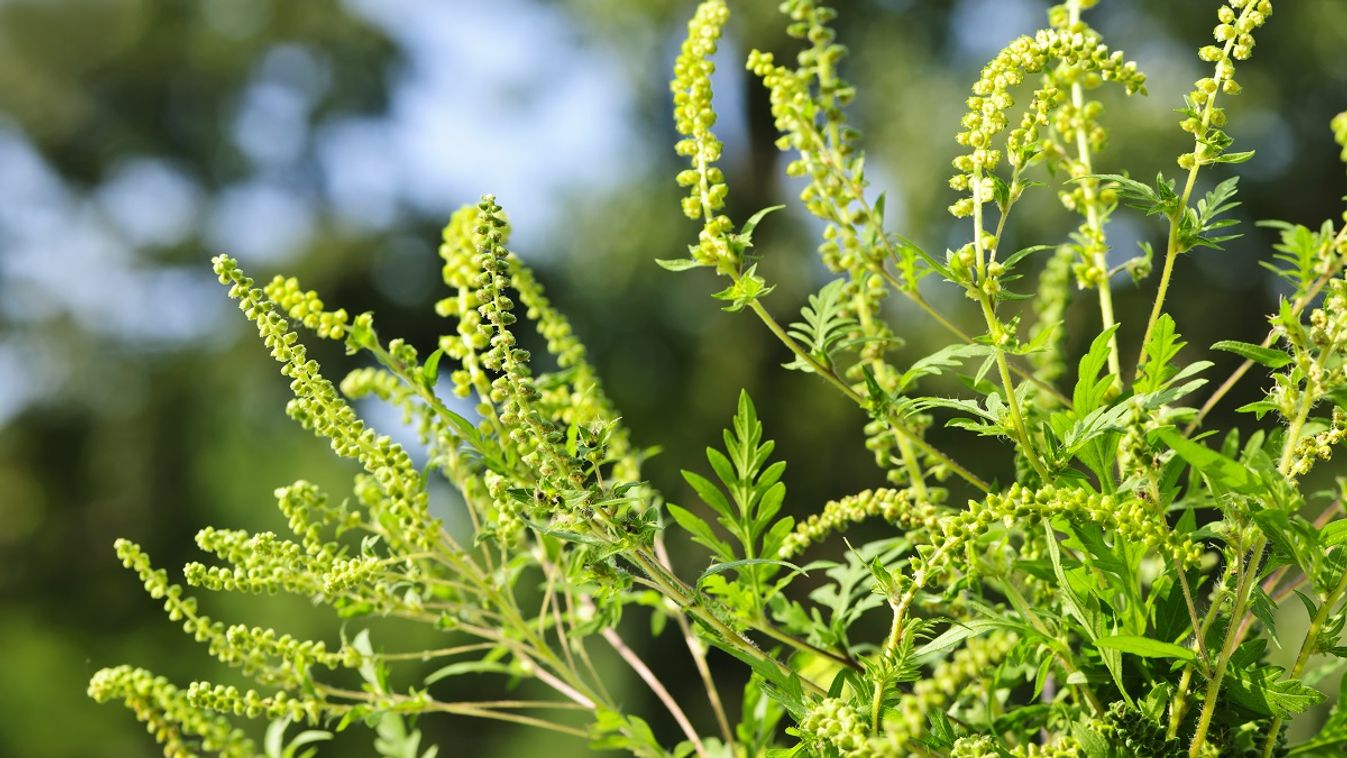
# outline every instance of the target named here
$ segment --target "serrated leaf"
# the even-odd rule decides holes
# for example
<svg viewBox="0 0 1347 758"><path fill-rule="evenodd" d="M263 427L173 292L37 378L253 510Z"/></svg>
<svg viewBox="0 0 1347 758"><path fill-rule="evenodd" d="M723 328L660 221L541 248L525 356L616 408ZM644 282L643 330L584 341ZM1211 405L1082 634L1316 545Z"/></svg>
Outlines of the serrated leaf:
<svg viewBox="0 0 1347 758"><path fill-rule="evenodd" d="M1115 323L1095 337L1089 350L1080 360L1078 366L1078 377L1073 393L1073 410L1078 414L1088 413L1098 407L1106 396L1113 381L1112 375L1105 375L1101 380L1100 375L1107 364L1112 338L1119 326Z"/></svg>
<svg viewBox="0 0 1347 758"><path fill-rule="evenodd" d="M1279 369L1291 362L1293 358L1284 351L1250 343L1233 340L1222 340L1212 345L1212 349L1230 352L1273 369Z"/></svg>
<svg viewBox="0 0 1347 758"><path fill-rule="evenodd" d="M1202 444L1189 440L1171 427L1159 429L1154 434L1188 464L1201 472L1217 484L1241 494L1252 495L1260 493L1263 488L1258 479L1250 472L1249 468Z"/></svg>
<svg viewBox="0 0 1347 758"><path fill-rule="evenodd" d="M1175 644L1152 639L1143 636L1127 635L1114 635L1107 637L1101 637L1095 640L1095 646L1113 649L1142 657L1155 658L1167 658L1188 661L1196 660L1196 655L1192 650Z"/></svg>
<svg viewBox="0 0 1347 758"><path fill-rule="evenodd" d="M1110 758L1112 754L1110 743L1099 733L1086 724L1073 723L1071 733L1083 751L1086 758Z"/></svg>
<svg viewBox="0 0 1347 758"><path fill-rule="evenodd" d="M974 344L953 344L914 362L900 378L897 385L902 389L906 389L922 377L941 375L945 369L960 367L967 358L989 355L993 352L991 346Z"/></svg>
<svg viewBox="0 0 1347 758"><path fill-rule="evenodd" d="M1168 365L1185 345L1176 331L1174 319L1166 312L1156 320L1144 348L1146 360L1141 369L1141 375L1133 385L1138 394L1157 391L1163 388L1176 372Z"/></svg>
<svg viewBox="0 0 1347 758"><path fill-rule="evenodd" d="M927 658L932 658L953 649L969 638L974 637L995 629L1002 629L1012 626L1003 621L978 619L965 622L954 623L946 631L915 649L912 653L913 660L918 661Z"/></svg>
<svg viewBox="0 0 1347 758"><path fill-rule="evenodd" d="M786 561L756 558L742 559L714 564L706 569L697 579L696 586L700 586L707 578L716 574L731 570L736 570L747 566L770 565L780 566L792 569L793 573L805 574L804 569L792 563Z"/></svg>
<svg viewBox="0 0 1347 758"><path fill-rule="evenodd" d="M1324 700L1324 695L1296 679L1280 679L1283 669L1270 666L1250 671L1241 670L1232 666L1223 691L1235 703L1261 714L1285 719L1293 716Z"/></svg>
<svg viewBox="0 0 1347 758"><path fill-rule="evenodd" d="M733 511L725 494L710 481L697 473L682 469L681 473L684 479L694 490L702 500L716 512L728 519L734 519Z"/></svg>
<svg viewBox="0 0 1347 758"><path fill-rule="evenodd" d="M1326 525L1320 532L1320 538L1321 542L1325 548L1333 547L1347 542L1347 519L1338 519Z"/></svg>
<svg viewBox="0 0 1347 758"><path fill-rule="evenodd" d="M716 557L725 560L734 559L734 553L731 547L717 536L709 524L698 516L679 506L669 503L666 507L671 516L677 524L692 536L695 541L711 550Z"/></svg>
<svg viewBox="0 0 1347 758"><path fill-rule="evenodd" d="M791 337L802 344L810 356L826 367L832 367L834 352L842 347L842 343L855 327L856 321L847 314L841 302L846 284L846 279L836 279L827 284L816 294L809 296L807 305L801 309L802 321L792 323L788 330ZM811 363L798 356L792 362L785 364L786 368L811 373L815 370Z"/></svg>

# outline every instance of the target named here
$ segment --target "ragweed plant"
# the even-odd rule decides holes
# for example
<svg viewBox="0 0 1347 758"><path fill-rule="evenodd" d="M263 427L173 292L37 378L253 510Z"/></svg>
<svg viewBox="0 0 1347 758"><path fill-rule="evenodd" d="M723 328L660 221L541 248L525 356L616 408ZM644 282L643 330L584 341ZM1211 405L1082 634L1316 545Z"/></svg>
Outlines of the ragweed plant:
<svg viewBox="0 0 1347 758"><path fill-rule="evenodd" d="M1204 186L1206 166L1241 163L1222 107L1273 8L1270 0L1226 0L1199 60L1212 67L1185 98L1180 126L1194 141L1176 161L1180 175L1147 181L1098 168L1109 138L1096 88L1145 93L1145 75L1083 20L1091 0L1051 7L1045 30L1013 40L979 74L954 141L951 214L968 222L967 242L938 256L886 228L884 196L869 192L860 137L845 112L857 93L840 75L847 50L834 37L834 9L811 0L781 4L800 50L791 63L753 50L746 66L763 83L803 208L824 222L818 251L831 277L785 326L763 302L774 288L758 269L752 234L772 207L737 225L729 216L710 74L729 9L724 0L705 0L690 21L671 84L685 214L703 225L687 258L660 261L672 271L707 268L724 281L725 310L751 312L793 356L785 368L813 375L866 412L862 433L891 486L841 495L798 520L787 514L787 470L747 394L742 394L720 446L682 474L700 502L668 503L641 475L644 460L570 326L508 243L508 218L490 195L454 214L443 234L445 334L430 354L378 333L372 315L333 310L293 278L258 284L224 255L214 269L290 382L289 415L361 467L349 496L334 497L302 480L275 490L291 534L204 528L196 540L211 562L187 564L179 585L135 544L118 540L115 550L175 622L256 686L198 681L180 687L137 667L105 668L89 684L94 699L124 701L170 754L294 755L356 723L377 728L380 755L429 755L412 720L438 714L508 721L647 756L1110 756L1329 755L1347 748L1347 706L1339 701L1322 730L1297 746L1286 745L1286 723L1326 697L1319 687L1347 659L1347 519L1340 518L1347 480L1326 495L1305 490L1303 479L1347 441L1347 223L1273 223L1281 238L1265 263L1286 285L1266 335L1210 345L1246 360L1212 390L1211 361L1195 360L1166 304L1177 257L1235 240L1236 178ZM332 608L342 631L321 641L210 618L188 590L294 594ZM620 617L642 608L675 627L705 688L711 723L697 723L617 630ZM1131 208L1159 218L1165 230L1153 306L1145 323L1123 324L1112 306L1114 286L1148 286L1153 249L1111 266L1108 222ZM1001 244L1021 196L1050 183L1077 227L1068 237L1010 251ZM606 647L648 685L684 737L670 746L607 689L591 656ZM1002 484L927 439L934 423L1009 442L1016 479ZM948 346L909 363L898 360L899 330L884 320L888 298L906 298L950 336ZM426 465L360 419L350 402L367 396L399 406L418 433ZM440 680L486 673L534 682L527 698L444 700ZM1264 374L1265 397L1244 406L1245 431L1205 429L1207 414L1250 372ZM309 356L296 328L373 360L335 385ZM1097 300L1086 350L1069 373L1061 317L1071 296ZM977 333L962 330L924 294L941 285L963 293L982 315ZM750 674L733 719L707 658L727 653ZM444 640L437 648L404 650L374 622L383 617L424 624ZM674 527L706 551L710 566L695 577L671 562L663 536ZM442 478L454 486L469 531L453 533L433 515L431 483ZM871 518L889 524L890 538L850 545L838 533ZM520 346L522 326L531 322L550 355L540 360ZM930 378L955 373L966 380L959 396L933 394ZM1307 617L1302 631L1277 630L1292 595ZM271 720L262 743L234 723L236 718ZM1269 662L1270 642L1294 655L1289 669ZM1120 353L1121 333L1141 342L1135 361ZM1347 112L1332 123L1347 159ZM407 669L438 660L435 672L410 681ZM874 637L859 620L879 617L887 631Z"/></svg>

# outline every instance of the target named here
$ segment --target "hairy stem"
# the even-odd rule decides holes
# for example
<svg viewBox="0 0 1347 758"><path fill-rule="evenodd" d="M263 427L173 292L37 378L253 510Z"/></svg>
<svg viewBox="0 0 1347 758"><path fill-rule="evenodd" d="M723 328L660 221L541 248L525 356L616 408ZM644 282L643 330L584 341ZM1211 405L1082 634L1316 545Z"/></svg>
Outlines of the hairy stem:
<svg viewBox="0 0 1347 758"><path fill-rule="evenodd" d="M1247 561L1241 568L1241 577L1224 642L1206 690L1203 706L1189 751L1190 758L1198 758L1202 751L1219 696L1221 684L1227 669L1229 661L1235 650L1238 639L1236 620L1242 617L1250 597L1267 543L1267 537L1260 535L1249 552Z"/></svg>
<svg viewBox="0 0 1347 758"><path fill-rule="evenodd" d="M1038 615L1033 612L1032 607L1008 578L998 584L1013 604L1045 640L1058 640L1059 637L1051 633ZM1096 714L1103 714L1106 709L1086 681L1075 685L1078 694L1089 704ZM1069 654L1053 646L1053 652L1069 677L1079 672Z"/></svg>
<svg viewBox="0 0 1347 758"><path fill-rule="evenodd" d="M992 344L996 361L1006 396L1012 422L1026 458L1045 483L1049 479L1047 469L1039 459L1027 430L1009 371L1001 341L1003 327L995 314L990 295L979 286L986 280L988 251L983 248L983 222L981 189L982 175L980 167L975 169L973 179L974 246L976 258L976 282L969 284L970 293L974 295L980 304Z"/></svg>

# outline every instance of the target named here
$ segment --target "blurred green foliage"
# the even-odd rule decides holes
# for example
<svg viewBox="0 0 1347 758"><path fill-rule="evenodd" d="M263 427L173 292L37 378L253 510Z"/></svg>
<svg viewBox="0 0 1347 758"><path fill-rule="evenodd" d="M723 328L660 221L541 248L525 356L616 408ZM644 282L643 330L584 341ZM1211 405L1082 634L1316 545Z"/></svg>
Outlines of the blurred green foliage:
<svg viewBox="0 0 1347 758"><path fill-rule="evenodd" d="M433 15L417 0L401 0L376 13L373 2L250 0L14 0L0 5L0 176L0 227L0 666L11 686L0 688L0 755L140 755L152 750L137 724L120 708L98 707L83 696L89 674L109 662L150 663L176 681L221 674L159 611L112 556L113 535L132 537L166 566L190 560L192 535L201 525L279 527L269 492L299 476L338 487L349 473L281 414L287 387L214 289L200 289L216 246L279 223L264 202L224 216L233 189L260 176L275 190L261 198L306 212L305 232L278 246L277 261L352 313L375 308L386 330L429 346L440 326L428 318L438 272L433 246L448 210L502 183L549 176L566 191L548 194L550 222L514 219L530 231L519 245L586 342L639 443L665 449L646 470L672 500L686 499L676 470L698 456L746 386L790 467L791 510L808 513L829 496L881 483L859 435L860 413L807 377L779 371L787 356L748 319L720 312L706 295L713 282L663 273L651 259L678 257L695 232L679 212L666 81L677 38L692 4L634 0L455 0ZM953 238L945 178L964 94L982 62L1015 34L1041 27L1046 4L1024 0L858 0L841 4L841 39L853 49L847 76L861 91L855 109L876 182L888 191L891 225L932 249ZM359 220L337 194L319 139L333 125L394 122L407 115L397 99L427 71L427 45L391 19L400 14L462 24L492 55L465 47L457 81L496 80L491 66L524 60L517 77L545 88L556 72L515 49L545 39L603 69L603 83L560 122L525 123L534 89L506 89L492 109L450 90L435 106L447 121L493 119L528 140L491 149L524 152L523 160L432 199L399 193L390 214ZM1347 5L1338 0L1299 0L1280 11L1262 34L1243 97L1230 106L1233 135L1260 154L1243 173L1241 218L1311 222L1334 214L1345 188L1326 123L1347 101ZM1172 111L1195 74L1212 3L1104 2L1091 22L1151 74L1149 98L1105 101L1115 140L1097 167L1171 168L1186 139ZM741 218L798 191L777 155L766 97L741 69L748 48L787 50L783 24L769 3L744 3L732 23L721 71L731 215ZM1173 293L1169 302L1192 345L1258 330L1277 293L1256 262L1269 254L1270 235L1249 226L1227 253L1181 260L1179 281L1201 277L1210 287ZM820 277L808 218L776 217L758 235L769 279L780 284L767 306L791 314ZM447 721L427 725L428 736L471 755L534 753L543 737ZM314 64L279 68L279 84L303 95L299 115L248 130L244 116L281 51ZM182 229L146 235L166 212L134 182L117 182L135 160L171 169L170 201L192 196ZM584 154L564 156L547 148L549 130L610 134L621 150L590 140ZM922 355L930 324L918 312L898 312L899 334ZM1142 320L1151 294L1127 285L1117 293L1120 321ZM433 147L444 161L465 160L484 146L447 138L398 148ZM61 255L77 220L104 235L82 256ZM1064 240L1065 221L1020 224L1035 235L1014 245ZM655 655L677 692L698 688L679 661ZM295 605L290 630L320 635L322 617ZM1024 214L1043 219L1056 201L1043 192L1024 204ZM941 430L934 436L946 449L991 444ZM116 222L118 202L139 203L141 226ZM1139 221L1115 236L1156 239L1158 228ZM250 601L220 615L261 619L263 611ZM519 33L484 39L478 22ZM1089 307L1070 310L1069 318L1093 325ZM628 103L615 123L605 97ZM341 355L317 352L324 365L343 366ZM368 745L341 743L351 755L368 754ZM579 179L563 175L573 164L588 167ZM551 753L588 751L546 742Z"/></svg>

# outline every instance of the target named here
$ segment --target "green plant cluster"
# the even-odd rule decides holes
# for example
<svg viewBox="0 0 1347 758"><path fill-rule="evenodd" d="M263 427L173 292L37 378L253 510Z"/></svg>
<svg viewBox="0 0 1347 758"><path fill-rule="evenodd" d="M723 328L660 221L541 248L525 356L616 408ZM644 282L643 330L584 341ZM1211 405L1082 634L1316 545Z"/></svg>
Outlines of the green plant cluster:
<svg viewBox="0 0 1347 758"><path fill-rule="evenodd" d="M273 629L216 622L135 544L119 540L116 552L173 620L257 687L198 681L182 690L139 668L106 668L90 682L91 697L125 702L171 755L256 752L230 718L268 719L267 754L310 754L312 744L360 723L379 729L381 755L423 755L413 720L435 714L497 719L647 756L1007 756L1332 755L1347 747L1347 707L1340 700L1317 735L1288 746L1285 724L1326 698L1320 685L1347 660L1346 479L1326 494L1301 485L1347 438L1347 223L1270 223L1281 235L1266 264L1286 286L1265 336L1210 345L1245 361L1221 383L1165 306L1177 257L1234 240L1235 177L1197 193L1203 168L1243 162L1217 98L1241 92L1235 76L1273 12L1270 0L1227 0L1198 59L1214 68L1187 96L1179 125L1195 141L1177 160L1184 181L1096 169L1109 138L1101 105L1087 94L1109 82L1142 94L1146 77L1081 19L1094 2L1075 0L1050 8L1045 30L1013 41L980 72L955 141L952 215L971 220L967 243L937 255L886 229L883 196L869 193L862 150L845 110L858 94L838 73L846 53L831 27L836 11L813 0L783 2L788 34L802 45L791 66L755 49L746 65L763 82L804 210L823 222L819 253L830 277L786 326L763 303L774 288L760 271L752 237L771 207L736 225L728 213L710 74L730 9L723 0L705 0L690 21L671 84L686 215L703 226L687 258L659 262L673 271L707 268L724 281L725 310L751 312L793 356L785 368L811 375L862 410L861 433L892 486L841 496L817 508L788 499L786 468L746 392L706 463L681 472L697 502L669 503L640 474L652 451L637 448L570 326L508 243L509 221L491 196L454 214L443 234L445 334L430 354L376 332L372 314L333 310L293 278L259 286L224 255L214 269L290 382L289 415L360 466L350 497L333 498L303 480L275 491L291 535L204 528L196 542L213 560L185 566L185 585L212 592L291 593L330 607L344 623L334 640L303 640ZM710 723L698 723L618 631L621 617L638 613L674 630L705 687ZM1165 236L1153 308L1145 325L1118 322L1110 294L1125 273L1141 287L1152 273L1153 248L1110 268L1108 221L1137 209L1157 219ZM1049 184L1077 222L1069 238L1003 251L1007 223L1023 194ZM644 681L683 736L671 746L608 690L592 659L603 648ZM936 423L1003 442L1016 476L1008 483L941 450L926 434ZM888 297L906 298L950 336L948 346L909 363L897 360L901 338L884 317ZM419 434L426 464L361 420L351 402L365 397L396 405ZM455 701L440 696L442 679L486 674L532 683L519 699ZM1208 413L1251 371L1264 375L1265 396L1247 405L1245 430L1207 428ZM333 385L303 347L297 327L372 361ZM1077 290L1099 303L1085 355L1068 362L1061 317ZM750 676L734 720L707 660L721 654L742 662ZM403 650L373 622L383 617L422 623L444 637L439 648ZM975 303L983 323L970 334L926 298L941 286ZM673 531L697 543L710 564L696 576L671 562L664 538ZM836 534L868 518L888 523L891 537L853 545ZM1307 617L1303 632L1278 630L1279 608L1294 596ZM430 660L441 666L410 686L405 671ZM1289 669L1269 662L1270 644L1296 654ZM453 503L431 502L440 479L457 491ZM1134 362L1122 360L1120 333L1142 347ZM547 355L524 350L527 323ZM441 509L456 508L466 526L450 529ZM1347 151L1347 112L1332 127ZM287 743L285 732L295 722L310 727Z"/></svg>

